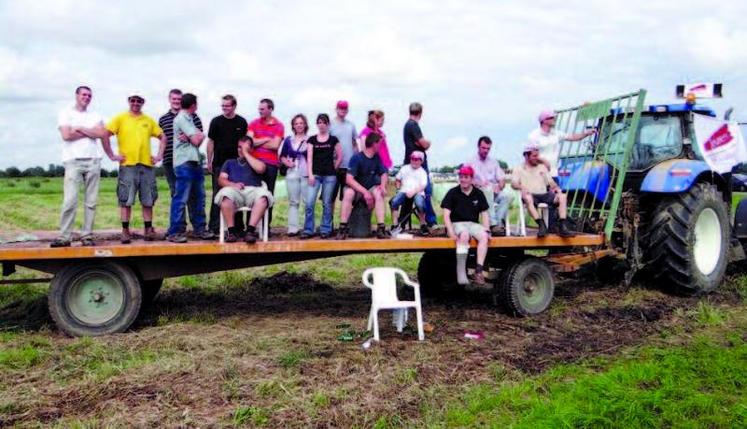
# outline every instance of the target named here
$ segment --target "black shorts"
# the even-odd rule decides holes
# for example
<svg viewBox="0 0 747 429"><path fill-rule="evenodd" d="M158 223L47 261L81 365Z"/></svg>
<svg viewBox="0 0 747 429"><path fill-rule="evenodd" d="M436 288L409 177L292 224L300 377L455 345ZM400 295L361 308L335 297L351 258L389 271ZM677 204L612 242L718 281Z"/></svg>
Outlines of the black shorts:
<svg viewBox="0 0 747 429"><path fill-rule="evenodd" d="M338 168L336 171L336 175L337 181L332 198L333 202L339 193L339 200L342 201L343 197L344 189L346 185L346 179L348 168Z"/></svg>
<svg viewBox="0 0 747 429"><path fill-rule="evenodd" d="M542 194L532 194L533 199L535 206L541 203L544 203L548 205L548 207L552 207L558 204L555 203L556 194L552 191Z"/></svg>

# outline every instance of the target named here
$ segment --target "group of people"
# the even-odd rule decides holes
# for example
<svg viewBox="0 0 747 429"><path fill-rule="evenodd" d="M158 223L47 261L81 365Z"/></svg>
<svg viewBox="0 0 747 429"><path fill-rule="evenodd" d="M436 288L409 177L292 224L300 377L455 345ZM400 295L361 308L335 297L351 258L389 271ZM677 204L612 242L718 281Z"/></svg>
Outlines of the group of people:
<svg viewBox="0 0 747 429"><path fill-rule="evenodd" d="M102 153L119 164L117 194L122 225L121 243L131 243L130 227L131 209L137 197L142 207L145 240L157 239L153 223L153 207L158 197L155 167L161 161L172 198L166 239L180 244L187 241L187 215L192 226L192 237L207 240L216 238L222 215L228 228L224 241L255 243L259 235L256 229L266 210L271 223L277 176L284 176L288 197L288 236L331 238L333 231L333 216L338 196L341 203L338 239L346 239L350 231L348 223L355 204L365 205L376 216L376 238L389 238L390 231L416 214L420 222L420 235L428 236L437 218L431 202L432 190L427 157L432 142L425 138L419 124L424 109L420 103L411 103L403 134L406 155L395 179L397 191L388 202L394 224L390 229L385 225L389 172L393 164L384 130L384 112L369 110L366 123L360 133L348 118L349 102L338 101L332 118L324 112L316 116L316 134L310 135L307 117L299 113L290 120L291 132L286 136L284 124L273 115L275 105L271 99L259 100L259 117L249 122L236 112L237 100L232 94L221 97L222 114L212 119L205 134L198 112L197 96L174 89L167 94L170 108L157 122L142 111L145 98L136 92L128 96L129 109L107 121L89 109L93 91L85 85L75 90L76 104L60 112L58 123L63 142L62 156L65 168L64 195L59 236L51 245L55 247L70 246L80 184L85 185L85 206L81 245L95 245L92 236ZM506 192L507 177L495 158L489 156L493 141L487 136L478 138L476 154L459 169L459 185L449 190L441 204L447 235L463 243L474 237L478 242L478 270L484 262L489 235L503 234L510 200ZM558 233L563 236L574 235L566 220L566 199L556 182L560 140L582 140L594 131L568 135L555 131L555 113L547 110L539 115L539 127L529 135L523 163L513 169L511 186L521 192L522 200L538 226L538 236L546 235L548 229L535 207L541 202L558 208ZM209 216L205 209L204 173L199 149L206 139L207 169L213 181ZM315 219L315 203L321 193L322 214L318 231ZM158 153L151 153L151 138L159 139ZM111 136L117 137L117 154L112 149ZM239 208L251 209L246 222Z"/></svg>

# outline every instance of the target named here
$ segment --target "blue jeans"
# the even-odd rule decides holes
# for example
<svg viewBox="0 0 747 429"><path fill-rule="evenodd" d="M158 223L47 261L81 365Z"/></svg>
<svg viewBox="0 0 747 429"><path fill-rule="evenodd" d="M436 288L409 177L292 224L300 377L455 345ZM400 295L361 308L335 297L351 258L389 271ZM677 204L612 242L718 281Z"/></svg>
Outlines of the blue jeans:
<svg viewBox="0 0 747 429"><path fill-rule="evenodd" d="M315 176L315 181L314 186L309 186L307 190L305 214L304 233L309 234L313 234L315 229L315 222L314 215L315 203L321 187L323 211L320 229L320 233L329 235L332 231L333 213L333 203L334 193L337 181L335 175L330 176Z"/></svg>
<svg viewBox="0 0 747 429"><path fill-rule="evenodd" d="M430 226L437 224L437 216L434 210L431 199L433 190L432 187L432 182L429 174L428 175L428 180L427 185L425 189L425 215L426 223ZM424 163L423 166L427 173L429 173L427 163Z"/></svg>
<svg viewBox="0 0 747 429"><path fill-rule="evenodd" d="M190 219L194 231L199 233L204 231L206 226L204 179L203 170L201 166L188 163L184 163L175 167L174 171L176 179L174 195L171 202L170 217L170 224L167 235L171 235L177 233L184 233L186 230L186 211L188 200L190 203L190 215Z"/></svg>
<svg viewBox="0 0 747 429"><path fill-rule="evenodd" d="M406 194L403 192L399 192L390 200L389 204L391 209L396 210L400 208L408 199ZM416 194L413 198L414 205L421 213L425 213L426 201L424 195L420 194Z"/></svg>

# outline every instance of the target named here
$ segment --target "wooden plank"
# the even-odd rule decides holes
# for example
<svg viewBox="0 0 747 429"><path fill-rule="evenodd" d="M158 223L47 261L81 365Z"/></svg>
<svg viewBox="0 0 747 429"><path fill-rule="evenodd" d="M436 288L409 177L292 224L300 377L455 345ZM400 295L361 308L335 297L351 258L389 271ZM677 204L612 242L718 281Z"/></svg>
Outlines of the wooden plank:
<svg viewBox="0 0 747 429"><path fill-rule="evenodd" d="M46 244L33 243L17 245L0 249L0 261L106 258L181 255L222 254L246 254L295 252L318 253L331 252L356 253L407 252L454 248L454 240L442 237L418 238L406 240L389 239L385 240L369 239L323 240L281 240L261 242L251 245L243 243L220 244L216 242L196 241L183 244L176 244L164 241L148 242L137 242L127 245L109 242L92 247L77 246L58 248L51 248ZM491 248L538 248L584 246L592 246L604 244L604 237L600 235L583 234L572 238L562 238L556 235L550 235L540 239L535 236L517 237L493 237L490 244Z"/></svg>

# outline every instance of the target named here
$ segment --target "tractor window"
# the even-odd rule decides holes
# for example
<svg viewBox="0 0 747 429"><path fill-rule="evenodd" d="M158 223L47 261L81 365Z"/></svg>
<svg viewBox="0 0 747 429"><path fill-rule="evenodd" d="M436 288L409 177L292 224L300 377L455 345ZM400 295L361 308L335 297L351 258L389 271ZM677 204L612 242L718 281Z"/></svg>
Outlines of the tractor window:
<svg viewBox="0 0 747 429"><path fill-rule="evenodd" d="M636 137L635 145L633 149L629 168L632 170L640 170L648 168L662 161L676 157L682 152L682 136L679 117L673 116L642 116Z"/></svg>

